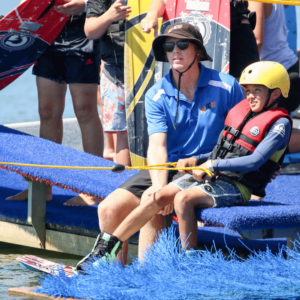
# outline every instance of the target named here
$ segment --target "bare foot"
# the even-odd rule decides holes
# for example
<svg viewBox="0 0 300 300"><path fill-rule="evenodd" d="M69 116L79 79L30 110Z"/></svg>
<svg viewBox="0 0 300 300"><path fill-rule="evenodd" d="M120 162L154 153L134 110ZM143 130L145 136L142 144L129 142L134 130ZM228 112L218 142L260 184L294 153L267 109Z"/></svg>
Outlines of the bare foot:
<svg viewBox="0 0 300 300"><path fill-rule="evenodd" d="M104 149L103 156L103 158L109 160L114 161L114 158L115 154L113 149L107 148L109 149Z"/></svg>
<svg viewBox="0 0 300 300"><path fill-rule="evenodd" d="M251 200L254 200L263 201L264 199L265 198L254 195L251 195Z"/></svg>
<svg viewBox="0 0 300 300"><path fill-rule="evenodd" d="M13 196L7 197L6 200L12 200L23 201L27 201L28 199L28 190L25 190ZM46 190L46 201L51 201L52 199L52 187L49 185L47 185Z"/></svg>
<svg viewBox="0 0 300 300"><path fill-rule="evenodd" d="M93 198L95 197L84 194L79 194L79 195L71 199L64 203L65 206L91 206L97 204L98 204L104 199Z"/></svg>

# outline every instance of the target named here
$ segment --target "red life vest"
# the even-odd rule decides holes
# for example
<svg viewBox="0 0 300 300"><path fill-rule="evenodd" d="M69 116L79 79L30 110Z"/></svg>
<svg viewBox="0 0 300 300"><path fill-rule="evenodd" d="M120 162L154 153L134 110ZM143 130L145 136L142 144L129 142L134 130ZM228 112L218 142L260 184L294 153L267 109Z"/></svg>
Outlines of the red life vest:
<svg viewBox="0 0 300 300"><path fill-rule="evenodd" d="M250 151L253 152L261 141L263 140L270 126L274 123L279 119L283 117L289 118L291 122L292 122L290 117L285 109L281 108L273 108L256 116L248 121L243 128L239 137L235 141L236 144L240 145ZM230 140L236 132L235 131L243 121L249 112L250 108L248 101L245 99L238 104L230 110L225 120L225 126L223 132L223 136Z"/></svg>
<svg viewBox="0 0 300 300"><path fill-rule="evenodd" d="M243 100L230 110L225 120L225 124L224 129L220 135L217 144L214 148L211 157L213 159L227 159L251 155L255 150L259 144L264 138L269 128L273 124L279 119L285 117L292 123L292 120L285 109L281 108L274 108L257 114L250 118L242 128L240 132L237 130L247 116L251 109L247 100ZM256 171L250 172L220 172L224 175L232 179L240 182L252 189L253 194L260 196L264 196L265 194L264 189L276 170L278 170L284 158L284 153L277 162L269 160Z"/></svg>

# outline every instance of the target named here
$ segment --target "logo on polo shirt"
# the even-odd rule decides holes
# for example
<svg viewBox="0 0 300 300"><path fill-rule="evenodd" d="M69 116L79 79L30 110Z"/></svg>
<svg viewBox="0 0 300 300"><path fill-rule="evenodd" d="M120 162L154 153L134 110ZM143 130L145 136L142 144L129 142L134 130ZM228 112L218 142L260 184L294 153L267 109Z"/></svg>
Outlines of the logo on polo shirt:
<svg viewBox="0 0 300 300"><path fill-rule="evenodd" d="M200 110L201 114L205 112L206 110L216 107L216 102L214 101L209 103L208 103L202 106L201 104L200 106Z"/></svg>

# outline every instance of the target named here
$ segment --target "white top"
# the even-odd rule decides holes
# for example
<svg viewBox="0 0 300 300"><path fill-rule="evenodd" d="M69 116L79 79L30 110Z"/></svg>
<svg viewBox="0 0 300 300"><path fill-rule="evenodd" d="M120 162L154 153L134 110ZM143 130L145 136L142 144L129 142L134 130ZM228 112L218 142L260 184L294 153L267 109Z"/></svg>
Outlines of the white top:
<svg viewBox="0 0 300 300"><path fill-rule="evenodd" d="M290 49L287 41L288 31L286 25L286 21L285 17L284 6L277 4L273 4L272 14L265 20L264 39L262 50L260 56L261 61L274 61L279 63L283 65L287 70L296 63L298 59L294 52Z"/></svg>

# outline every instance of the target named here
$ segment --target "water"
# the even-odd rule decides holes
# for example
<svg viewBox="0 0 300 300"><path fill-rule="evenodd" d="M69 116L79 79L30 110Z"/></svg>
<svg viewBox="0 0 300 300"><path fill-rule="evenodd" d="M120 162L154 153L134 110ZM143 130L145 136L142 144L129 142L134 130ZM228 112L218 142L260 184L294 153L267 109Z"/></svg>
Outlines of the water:
<svg viewBox="0 0 300 300"><path fill-rule="evenodd" d="M66 254L40 250L10 244L0 243L0 295L1 300L14 300L37 299L35 298L29 298L17 296L8 296L8 288L23 287L30 287L38 285L38 280L42 273L30 271L20 266L16 259L19 255L30 254L45 258L54 261L63 263L69 265L75 265L82 258L72 255Z"/></svg>
<svg viewBox="0 0 300 300"><path fill-rule="evenodd" d="M38 108L37 91L35 81L35 76L32 75L31 68L14 82L0 92L0 124L7 124L23 122L39 121ZM0 15L5 15L15 8L19 4L20 0L8 0L10 1L0 0ZM68 90L66 97L66 104L63 118L71 118L75 117L70 93Z"/></svg>
<svg viewBox="0 0 300 300"><path fill-rule="evenodd" d="M37 286L40 273L27 270L20 266L16 259L19 255L30 254L50 259L57 262L62 262L71 265L75 265L82 258L71 255L39 250L10 244L0 243L0 300L29 299L24 297L8 296L8 289L14 287ZM35 77L31 73L30 69L9 86L0 92L0 124L20 123L21 122L39 121L38 109L37 92L35 81ZM6 15L19 4L20 0L10 0L8 1L0 0L0 15ZM66 104L64 118L71 118L75 116L69 91L66 96Z"/></svg>

